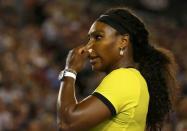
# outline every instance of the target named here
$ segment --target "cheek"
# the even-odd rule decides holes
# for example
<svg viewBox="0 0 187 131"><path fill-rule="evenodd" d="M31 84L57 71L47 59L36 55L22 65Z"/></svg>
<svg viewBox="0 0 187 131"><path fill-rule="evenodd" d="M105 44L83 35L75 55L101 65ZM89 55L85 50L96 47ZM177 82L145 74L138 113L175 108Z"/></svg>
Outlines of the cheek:
<svg viewBox="0 0 187 131"><path fill-rule="evenodd" d="M115 55L118 51L119 50L117 46L117 42L115 38L109 38L104 40L103 39L103 43L102 41L99 45L98 43L98 48L97 48L102 55L106 56L106 57Z"/></svg>
<svg viewBox="0 0 187 131"><path fill-rule="evenodd" d="M105 59L107 63L111 61L119 56L119 50L115 44L117 43L111 43L107 45L108 46L103 47L102 52L104 59L104 61Z"/></svg>
<svg viewBox="0 0 187 131"><path fill-rule="evenodd" d="M116 59L119 57L117 56L118 54L116 50L116 49L109 47L104 47L106 48L101 48L100 52L99 50L98 53L99 57L100 55L100 59L98 59L96 63L93 65L92 64L92 69L96 71L104 71L108 68L112 66L112 65L116 63Z"/></svg>
<svg viewBox="0 0 187 131"><path fill-rule="evenodd" d="M94 48L95 52L100 58L101 59L97 61L97 63L92 67L103 68L110 66L110 65L115 63L115 59L119 57L119 50L117 46L116 40L110 39L106 39L108 40L103 40L103 41L99 43L95 43L93 48Z"/></svg>

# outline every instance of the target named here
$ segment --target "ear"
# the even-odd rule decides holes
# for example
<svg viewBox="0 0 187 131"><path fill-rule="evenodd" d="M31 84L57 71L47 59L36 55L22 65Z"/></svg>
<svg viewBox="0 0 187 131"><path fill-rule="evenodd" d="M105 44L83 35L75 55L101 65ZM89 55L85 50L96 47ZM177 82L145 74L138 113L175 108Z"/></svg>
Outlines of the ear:
<svg viewBox="0 0 187 131"><path fill-rule="evenodd" d="M120 37L120 41L121 41L119 45L121 49L122 48L125 48L129 45L130 39L129 35L127 34L122 35Z"/></svg>

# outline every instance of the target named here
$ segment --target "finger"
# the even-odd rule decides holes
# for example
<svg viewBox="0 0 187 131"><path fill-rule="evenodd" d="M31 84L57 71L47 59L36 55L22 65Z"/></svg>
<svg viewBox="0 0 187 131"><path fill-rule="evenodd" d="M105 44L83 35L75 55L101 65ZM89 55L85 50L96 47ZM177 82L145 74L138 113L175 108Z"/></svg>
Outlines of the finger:
<svg viewBox="0 0 187 131"><path fill-rule="evenodd" d="M78 50L85 47L85 45L83 44L78 46L74 49Z"/></svg>
<svg viewBox="0 0 187 131"><path fill-rule="evenodd" d="M86 50L85 46L81 46L83 47L80 47L78 51L80 55L81 54L87 53L86 52Z"/></svg>

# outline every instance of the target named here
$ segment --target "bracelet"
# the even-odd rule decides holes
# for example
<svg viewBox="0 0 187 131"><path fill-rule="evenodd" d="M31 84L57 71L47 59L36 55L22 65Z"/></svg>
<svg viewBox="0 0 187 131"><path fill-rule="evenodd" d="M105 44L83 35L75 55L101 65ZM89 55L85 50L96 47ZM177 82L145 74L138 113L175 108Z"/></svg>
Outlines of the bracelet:
<svg viewBox="0 0 187 131"><path fill-rule="evenodd" d="M62 81L64 77L70 77L74 79L75 80L76 80L76 76L77 74L74 70L70 69L64 69L64 70L60 72L58 79L61 81Z"/></svg>

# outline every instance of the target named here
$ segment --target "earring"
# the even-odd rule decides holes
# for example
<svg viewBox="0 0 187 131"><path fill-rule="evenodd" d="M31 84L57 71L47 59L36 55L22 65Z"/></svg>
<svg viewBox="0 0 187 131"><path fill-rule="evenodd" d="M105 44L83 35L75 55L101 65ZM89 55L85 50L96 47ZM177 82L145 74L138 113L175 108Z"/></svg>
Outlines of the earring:
<svg viewBox="0 0 187 131"><path fill-rule="evenodd" d="M120 54L122 57L124 53L124 49L122 48L120 48Z"/></svg>

